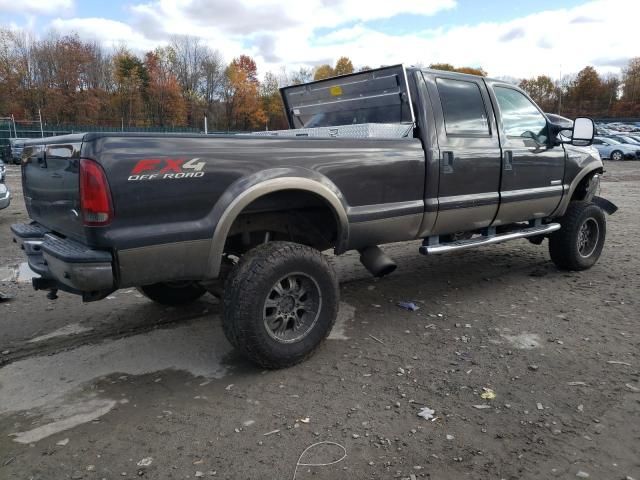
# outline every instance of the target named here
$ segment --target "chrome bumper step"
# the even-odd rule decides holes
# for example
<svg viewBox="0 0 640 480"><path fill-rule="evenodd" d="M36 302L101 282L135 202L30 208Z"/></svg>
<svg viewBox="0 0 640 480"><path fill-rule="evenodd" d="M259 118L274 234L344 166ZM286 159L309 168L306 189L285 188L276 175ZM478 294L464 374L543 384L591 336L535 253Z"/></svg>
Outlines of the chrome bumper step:
<svg viewBox="0 0 640 480"><path fill-rule="evenodd" d="M440 254L469 249L503 242L517 239L545 235L557 231L561 227L559 223L548 224L524 228L506 233L500 234L491 234L469 239L446 243L431 243L427 238L424 245L420 247L420 253L426 255Z"/></svg>

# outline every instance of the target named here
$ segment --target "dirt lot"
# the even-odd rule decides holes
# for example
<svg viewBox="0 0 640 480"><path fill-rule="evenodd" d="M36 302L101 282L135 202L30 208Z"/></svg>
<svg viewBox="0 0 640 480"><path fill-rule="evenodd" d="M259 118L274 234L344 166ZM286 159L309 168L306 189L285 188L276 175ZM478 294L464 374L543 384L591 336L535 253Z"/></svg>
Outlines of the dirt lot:
<svg viewBox="0 0 640 480"><path fill-rule="evenodd" d="M16 296L0 308L0 479L226 478L231 479L362 479L367 478L496 479L549 478L640 479L640 254L640 162L608 163L602 194L620 206L620 212L609 218L607 246L598 265L583 273L558 272L550 262L546 248L519 241L461 254L429 258L418 255L416 243L396 244L384 249L399 262L399 271L384 280L372 281L352 254L334 260L343 284L339 325L319 353L305 363L284 371L260 371L236 355L222 335L219 303L210 295L186 309L159 308L132 290L119 291L103 301L83 305L77 297L61 293L58 301L49 301L13 269L25 259L10 239L9 224L26 220L17 167L9 167L7 182L15 195L11 208L0 212L0 281L0 290ZM343 457L342 448L332 443L312 447L300 461L304 448L327 440L345 448L347 457L333 465L295 468L297 463L330 463ZM399 300L415 300L421 309L410 313L395 306ZM424 406L435 410L431 421L416 415Z"/></svg>

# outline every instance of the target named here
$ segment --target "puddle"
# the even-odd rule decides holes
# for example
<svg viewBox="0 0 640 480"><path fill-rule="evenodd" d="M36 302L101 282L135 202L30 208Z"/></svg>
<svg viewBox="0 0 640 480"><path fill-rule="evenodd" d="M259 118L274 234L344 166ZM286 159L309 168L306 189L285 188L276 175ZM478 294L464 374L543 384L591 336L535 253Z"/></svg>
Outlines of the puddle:
<svg viewBox="0 0 640 480"><path fill-rule="evenodd" d="M20 432L13 435L13 441L25 444L33 443L53 435L80 425L97 419L109 412L117 404L116 400L89 398L83 401L79 401L71 404L65 405L65 408L58 411L54 410L51 415L45 415L45 417L52 422L24 432Z"/></svg>
<svg viewBox="0 0 640 480"><path fill-rule="evenodd" d="M352 321L355 315L356 308L345 302L340 302L339 310L336 321L332 330L328 338L330 340L347 340L350 338L346 336L346 331L347 323Z"/></svg>
<svg viewBox="0 0 640 480"><path fill-rule="evenodd" d="M16 269L13 267L0 267L0 282L8 282L15 281L16 277Z"/></svg>
<svg viewBox="0 0 640 480"><path fill-rule="evenodd" d="M82 347L48 356L33 357L10 364L0 370L0 415L29 410L30 415L42 415L43 425L35 425L33 430L17 434L13 440L20 442L33 442L77 425L91 421L107 413L117 404L116 400L86 395L82 390L98 378L117 373L133 375L141 375L168 369L184 371L194 376L217 379L225 375L226 369L221 360L231 349L222 332L220 320L211 317L170 329L161 329L125 338Z"/></svg>
<svg viewBox="0 0 640 480"><path fill-rule="evenodd" d="M0 281L6 282L30 283L33 278L40 276L32 270L31 270L27 262L23 262L16 266L10 266L0 267Z"/></svg>
<svg viewBox="0 0 640 480"><path fill-rule="evenodd" d="M32 270L26 262L22 262L18 267L17 278L18 283L30 283L34 277L40 277L37 273Z"/></svg>
<svg viewBox="0 0 640 480"><path fill-rule="evenodd" d="M532 349L540 347L540 338L538 334L526 333L522 333L517 335L507 335L503 334L502 337L510 343L516 348L521 349Z"/></svg>
<svg viewBox="0 0 640 480"><path fill-rule="evenodd" d="M76 335L82 333L93 330L92 328L84 327L78 323L74 323L65 326L52 332L30 339L27 343L35 343L45 341L55 337Z"/></svg>

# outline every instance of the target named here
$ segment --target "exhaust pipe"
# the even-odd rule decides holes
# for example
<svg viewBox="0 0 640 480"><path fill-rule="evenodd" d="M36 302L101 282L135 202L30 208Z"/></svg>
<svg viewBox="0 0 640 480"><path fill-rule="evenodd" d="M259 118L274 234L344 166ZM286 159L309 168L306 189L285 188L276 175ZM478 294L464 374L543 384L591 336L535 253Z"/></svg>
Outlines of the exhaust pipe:
<svg viewBox="0 0 640 480"><path fill-rule="evenodd" d="M396 263L390 258L377 246L372 246L359 250L360 256L360 261L371 274L375 277L381 277L392 273L397 267Z"/></svg>

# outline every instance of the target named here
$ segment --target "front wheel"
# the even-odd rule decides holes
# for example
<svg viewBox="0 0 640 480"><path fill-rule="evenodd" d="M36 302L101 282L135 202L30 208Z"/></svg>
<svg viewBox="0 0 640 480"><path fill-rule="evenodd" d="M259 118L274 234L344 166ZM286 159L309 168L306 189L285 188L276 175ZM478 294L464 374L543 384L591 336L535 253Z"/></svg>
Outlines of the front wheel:
<svg viewBox="0 0 640 480"><path fill-rule="evenodd" d="M321 252L303 245L287 242L270 242L259 246L243 255L227 279L224 291L223 306L223 327L228 340L249 359L262 367L274 369L292 366L311 356L329 334L335 322L339 301L339 291L337 279L325 256Z"/></svg>
<svg viewBox="0 0 640 480"><path fill-rule="evenodd" d="M616 151L613 151L610 156L610 159L615 161L619 161L623 160L623 153L620 151Z"/></svg>
<svg viewBox="0 0 640 480"><path fill-rule="evenodd" d="M606 234L606 222L605 215L602 209L594 204L586 202L571 202L564 216L560 219L561 229L551 234L549 241L549 250L552 261L561 269L578 271L587 269L593 266L599 258L604 246Z"/></svg>

